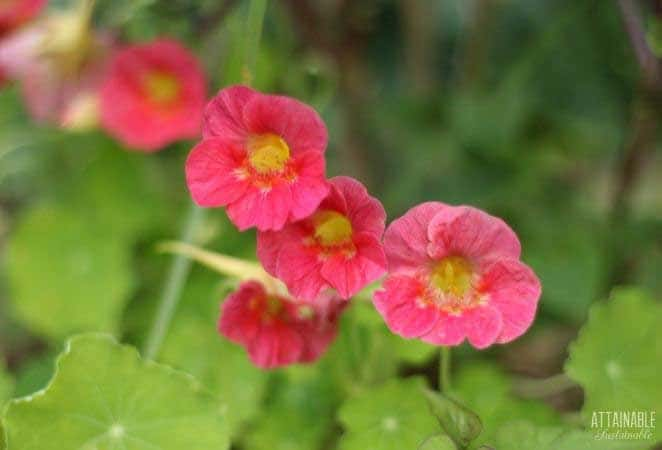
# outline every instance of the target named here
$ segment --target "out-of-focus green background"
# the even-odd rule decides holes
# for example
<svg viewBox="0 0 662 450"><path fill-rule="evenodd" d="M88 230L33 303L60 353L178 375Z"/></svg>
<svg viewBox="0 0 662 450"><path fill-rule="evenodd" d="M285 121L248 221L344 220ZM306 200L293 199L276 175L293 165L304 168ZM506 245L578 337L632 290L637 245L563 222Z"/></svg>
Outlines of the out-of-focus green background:
<svg viewBox="0 0 662 450"><path fill-rule="evenodd" d="M385 205L390 221L418 202L430 200L473 205L505 219L522 239L523 259L541 277L543 290L540 312L532 330L515 344L483 352L483 359L497 361L503 371L522 376L546 377L558 373L591 305L605 300L615 285L633 285L662 298L662 223L661 80L648 80L636 59L615 0L471 0L463 1L393 0L270 1L253 84L261 90L289 94L315 106L329 127L328 175L348 174L361 180ZM179 236L189 202L182 166L192 143L183 141L156 154L129 152L101 132L73 134L33 123L25 112L17 86L0 90L0 351L15 382L13 395L24 395L41 387L51 374L52 359L67 335L78 331L107 330L138 346L149 328L170 258L155 251L155 243ZM241 78L239 60L245 20L245 2L169 0L98 1L97 26L112 28L127 43L168 35L182 40L200 56L210 79L210 93ZM207 341L216 343L214 333L218 302L228 283L202 267L194 267L163 358L202 374L214 372L191 348L208 358ZM196 239L197 245L241 257L254 258L254 234L235 232L222 211L211 211ZM433 372L434 356L429 349L412 343L396 362L375 355L367 377ZM319 394L327 385L311 382L309 373L295 374L299 394L288 397L285 387L267 399L272 407L314 396L321 404L304 405L325 418L339 399ZM642 0L643 27L650 50L662 52L662 14L659 2ZM573 413L582 405L582 392L575 387L546 399L559 411ZM256 378L240 352L232 354L244 371L229 393L256 397L249 376ZM273 422L259 422L246 448L271 448ZM349 320L384 327L371 310L348 314ZM473 363L477 353L463 347L457 354L458 365ZM359 347L345 345L343 336L330 352ZM346 365L354 367L364 356L346 356ZM270 386L284 383L282 374L271 378ZM388 337L391 348L409 345ZM256 413L247 405L242 418ZM300 428L313 431L300 416ZM315 434L311 442L329 441Z"/></svg>

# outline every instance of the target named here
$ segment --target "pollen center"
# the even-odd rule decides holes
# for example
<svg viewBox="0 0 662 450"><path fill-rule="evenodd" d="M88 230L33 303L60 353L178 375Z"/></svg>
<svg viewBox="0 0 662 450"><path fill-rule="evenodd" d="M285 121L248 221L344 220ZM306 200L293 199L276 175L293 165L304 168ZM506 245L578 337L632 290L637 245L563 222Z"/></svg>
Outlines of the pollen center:
<svg viewBox="0 0 662 450"><path fill-rule="evenodd" d="M248 155L250 164L257 172L262 174L272 172L278 172L283 170L290 157L290 149L286 142L280 137L274 134L268 134L258 135L250 137L248 141Z"/></svg>
<svg viewBox="0 0 662 450"><path fill-rule="evenodd" d="M449 256L438 262L433 269L431 279L433 285L445 294L457 297L462 297L469 292L472 286L473 269L471 263L464 258L457 256Z"/></svg>
<svg viewBox="0 0 662 450"><path fill-rule="evenodd" d="M324 246L337 246L349 242L353 232L351 223L346 216L335 211L329 210L324 210L315 214L313 218L315 239Z"/></svg>
<svg viewBox="0 0 662 450"><path fill-rule="evenodd" d="M145 75L143 82L143 86L149 99L155 103L160 104L167 104L176 100L180 93L181 85L178 79L173 75L166 72L158 71L154 71Z"/></svg>

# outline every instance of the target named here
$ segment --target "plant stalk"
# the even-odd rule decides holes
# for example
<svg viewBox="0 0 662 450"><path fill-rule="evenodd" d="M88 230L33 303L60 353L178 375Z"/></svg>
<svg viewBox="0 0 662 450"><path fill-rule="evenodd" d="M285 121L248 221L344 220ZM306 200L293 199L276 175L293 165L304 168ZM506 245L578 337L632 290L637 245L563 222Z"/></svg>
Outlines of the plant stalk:
<svg viewBox="0 0 662 450"><path fill-rule="evenodd" d="M146 341L143 352L143 356L147 359L155 359L161 347L175 311L183 288L190 271L191 260L184 255L178 254L173 259L165 285L162 294L154 323ZM197 230L204 219L206 212L192 203L189 208L186 223L182 233L181 240L186 243L193 242Z"/></svg>
<svg viewBox="0 0 662 450"><path fill-rule="evenodd" d="M451 348L446 346L442 346L440 350L439 375L439 391L442 393L448 393L451 388Z"/></svg>

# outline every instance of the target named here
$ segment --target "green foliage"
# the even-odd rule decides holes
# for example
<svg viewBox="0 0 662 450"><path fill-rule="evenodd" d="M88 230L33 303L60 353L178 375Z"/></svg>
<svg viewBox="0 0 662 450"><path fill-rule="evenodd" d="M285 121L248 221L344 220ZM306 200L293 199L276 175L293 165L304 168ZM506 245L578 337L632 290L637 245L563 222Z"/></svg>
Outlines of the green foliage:
<svg viewBox="0 0 662 450"><path fill-rule="evenodd" d="M334 412L338 403L338 393L331 378L327 376L321 367L292 367L275 375L266 403L262 408L258 417L241 439L246 448L257 450L318 450L331 436Z"/></svg>
<svg viewBox="0 0 662 450"><path fill-rule="evenodd" d="M228 449L227 423L224 415L219 412L217 403L192 377L163 365L142 361L133 348L119 345L108 335L86 334L70 339L58 360L56 374L46 389L27 397L11 401L5 411L4 422L9 450L92 449L130 449L160 448L164 450L205 449Z"/></svg>
<svg viewBox="0 0 662 450"><path fill-rule="evenodd" d="M496 438L496 448L506 450L600 450L637 448L637 444L625 446L616 443L597 440L588 432L561 427L544 426L540 427L524 420L512 421L505 424L498 430Z"/></svg>
<svg viewBox="0 0 662 450"><path fill-rule="evenodd" d="M662 304L654 300L644 291L634 288L621 288L614 290L609 300L592 308L588 322L582 329L577 340L570 348L570 356L565 368L568 375L582 385L585 391L585 401L581 412L586 426L590 425L593 412L604 411L659 411L662 407L662 385L659 381L662 370L662 328ZM662 435L658 427L653 429L653 441L661 441ZM608 431L615 431L619 428L603 427Z"/></svg>
<svg viewBox="0 0 662 450"><path fill-rule="evenodd" d="M235 434L243 423L256 415L264 392L267 375L251 364L243 348L228 341L217 333L214 320L202 320L193 316L178 317L172 327L161 353L161 361L187 371L193 375L217 397L220 410L228 412L228 422L231 433Z"/></svg>
<svg viewBox="0 0 662 450"><path fill-rule="evenodd" d="M559 423L559 417L552 409L542 403L516 398L512 393L512 380L492 363L475 363L462 366L454 377L453 392L458 398L480 417L483 427L483 431L473 443L471 448L476 448L482 445L493 445L495 441L495 434L500 427L509 420L522 419L528 420L537 425L553 425Z"/></svg>
<svg viewBox="0 0 662 450"><path fill-rule="evenodd" d="M420 446L418 450L456 450L456 447L451 438L442 434L438 434L440 435L435 435L429 438Z"/></svg>
<svg viewBox="0 0 662 450"><path fill-rule="evenodd" d="M343 450L387 450L416 449L432 436L439 433L439 426L429 410L423 391L423 384L421 379L410 379L400 380L394 379L388 381L381 386L365 392L345 402L339 412L339 419L346 431L341 440L339 448Z"/></svg>
<svg viewBox="0 0 662 450"><path fill-rule="evenodd" d="M437 419L440 425L452 439L461 448L465 448L482 432L482 426L480 418L473 412L457 401L452 398L441 393L435 392L427 389L425 392L432 413Z"/></svg>
<svg viewBox="0 0 662 450"><path fill-rule="evenodd" d="M60 205L50 204L41 204L30 209L24 213L12 236L8 250L8 273L14 301L13 306L16 316L38 333L56 338L78 331L104 330L113 332L117 330L118 321L127 295L133 282L129 268L130 254L110 235L105 235L92 224L82 221L76 211Z"/></svg>

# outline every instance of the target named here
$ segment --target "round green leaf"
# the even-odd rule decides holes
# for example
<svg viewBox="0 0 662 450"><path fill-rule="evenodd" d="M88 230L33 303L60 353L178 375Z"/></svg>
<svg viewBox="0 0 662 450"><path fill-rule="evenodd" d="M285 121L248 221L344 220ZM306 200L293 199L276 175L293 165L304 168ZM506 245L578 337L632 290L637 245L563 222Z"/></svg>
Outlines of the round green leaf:
<svg viewBox="0 0 662 450"><path fill-rule="evenodd" d="M114 331L128 293L132 284L129 252L111 235L105 235L78 216L74 211L51 204L43 204L30 210L22 217L10 239L8 250L8 271L14 311L17 317L38 333L57 338L79 331Z"/></svg>
<svg viewBox="0 0 662 450"><path fill-rule="evenodd" d="M581 412L587 426L591 424L593 412L606 411L662 411L662 384L660 380L662 368L662 305L640 290L621 288L614 291L608 302L595 305L591 310L588 322L582 329L576 342L571 346L569 359L565 367L566 373L585 389L585 402ZM651 429L654 443L662 439L662 433L659 427ZM636 428L631 429L604 427L608 431L640 431Z"/></svg>
<svg viewBox="0 0 662 450"><path fill-rule="evenodd" d="M416 449L432 436L440 432L439 425L430 411L423 393L424 382L420 379L392 379L381 386L366 392L346 402L339 411L339 419L346 431L341 440L340 450L391 450Z"/></svg>
<svg viewBox="0 0 662 450"><path fill-rule="evenodd" d="M119 345L109 335L83 334L68 340L65 350L58 359L56 373L46 389L33 395L10 401L5 411L4 422L8 450L60 450L69 449L92 450L222 450L228 448L227 422L216 401L189 375L149 361L143 361L132 347Z"/></svg>

